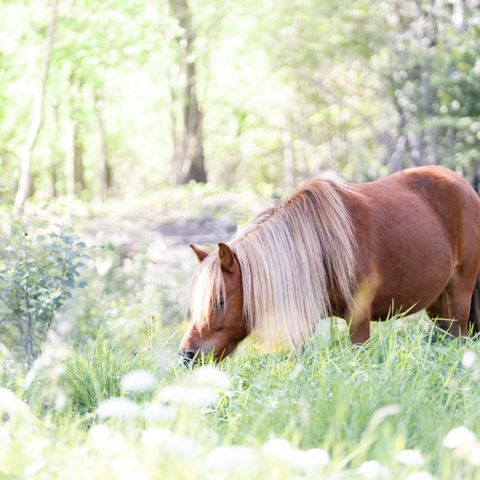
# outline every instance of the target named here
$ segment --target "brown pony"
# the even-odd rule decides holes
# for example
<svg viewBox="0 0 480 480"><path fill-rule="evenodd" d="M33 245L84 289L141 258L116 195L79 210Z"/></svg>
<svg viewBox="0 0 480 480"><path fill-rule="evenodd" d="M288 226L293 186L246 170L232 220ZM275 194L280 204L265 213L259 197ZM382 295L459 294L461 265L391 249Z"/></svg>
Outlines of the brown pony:
<svg viewBox="0 0 480 480"><path fill-rule="evenodd" d="M361 344L370 337L370 320L384 320L394 311L416 312L423 309L454 337L480 331L480 200L470 185L455 173L443 167L429 166L405 170L370 183L346 184L333 175L325 174L304 184L279 206L263 212L229 244L219 243L218 250L210 254L191 244L200 264L194 275L191 288L191 308L192 322L181 343L180 353L186 360L211 352L217 360L224 358L255 328L269 344L280 341L294 348L304 343L314 332L319 322L333 315L344 318L348 323L352 343Z"/></svg>

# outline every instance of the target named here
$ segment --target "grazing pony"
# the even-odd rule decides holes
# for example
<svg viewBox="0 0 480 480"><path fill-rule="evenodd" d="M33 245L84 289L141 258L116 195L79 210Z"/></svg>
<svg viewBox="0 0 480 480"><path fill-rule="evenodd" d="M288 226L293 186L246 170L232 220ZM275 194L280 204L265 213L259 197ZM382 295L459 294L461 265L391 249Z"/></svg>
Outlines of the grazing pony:
<svg viewBox="0 0 480 480"><path fill-rule="evenodd" d="M384 320L394 311L416 312L424 308L439 326L454 336L480 332L480 199L470 185L454 172L440 166L427 166L402 171L370 183L348 184L330 174L324 174L305 183L280 205L266 210L228 244L219 243L217 250L209 254L195 245L191 245L200 263L193 277L190 296L192 322L181 343L179 352L186 361L211 352L218 361L232 353L240 342L255 328L267 343L282 342L295 349L311 337L320 321L334 315L347 320L352 342L360 345L370 337L370 320Z"/></svg>

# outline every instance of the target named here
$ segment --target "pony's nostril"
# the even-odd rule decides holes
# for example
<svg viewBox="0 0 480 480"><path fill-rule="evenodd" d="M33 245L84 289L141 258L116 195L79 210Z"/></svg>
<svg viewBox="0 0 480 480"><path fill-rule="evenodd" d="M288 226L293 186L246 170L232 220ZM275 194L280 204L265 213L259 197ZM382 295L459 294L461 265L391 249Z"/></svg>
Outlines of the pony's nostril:
<svg viewBox="0 0 480 480"><path fill-rule="evenodd" d="M189 349L185 350L179 351L177 355L180 361L186 366L190 365L196 361L197 354L197 350L192 349Z"/></svg>

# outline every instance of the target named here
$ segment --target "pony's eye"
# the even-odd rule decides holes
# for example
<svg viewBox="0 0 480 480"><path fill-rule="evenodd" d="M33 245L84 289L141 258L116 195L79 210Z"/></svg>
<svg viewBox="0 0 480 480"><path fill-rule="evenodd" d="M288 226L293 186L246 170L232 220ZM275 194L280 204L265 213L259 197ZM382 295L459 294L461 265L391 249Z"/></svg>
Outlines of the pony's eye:
<svg viewBox="0 0 480 480"><path fill-rule="evenodd" d="M224 309L225 305L225 303L224 299L220 299L219 301L219 305L218 303L220 309Z"/></svg>

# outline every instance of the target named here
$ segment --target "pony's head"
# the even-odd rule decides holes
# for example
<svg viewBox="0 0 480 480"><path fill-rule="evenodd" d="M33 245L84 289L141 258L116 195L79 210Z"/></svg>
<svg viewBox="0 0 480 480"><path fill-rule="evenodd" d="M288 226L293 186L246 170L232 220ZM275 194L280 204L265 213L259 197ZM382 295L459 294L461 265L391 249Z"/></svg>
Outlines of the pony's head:
<svg viewBox="0 0 480 480"><path fill-rule="evenodd" d="M246 337L249 332L243 311L243 295L241 271L237 258L231 248L223 243L218 243L218 250L210 254L195 245L190 245L200 263L192 280L190 296L192 321L180 344L179 353L186 364L211 354L215 360L219 361L233 352L240 341Z"/></svg>

